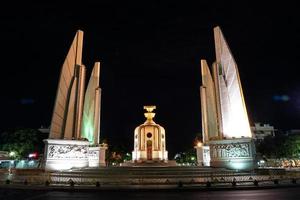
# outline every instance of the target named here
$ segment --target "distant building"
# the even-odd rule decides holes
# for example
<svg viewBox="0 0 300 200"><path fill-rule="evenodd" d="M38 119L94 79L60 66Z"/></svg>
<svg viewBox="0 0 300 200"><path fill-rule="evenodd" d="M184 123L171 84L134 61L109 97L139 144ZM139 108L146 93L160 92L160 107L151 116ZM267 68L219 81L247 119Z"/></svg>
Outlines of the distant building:
<svg viewBox="0 0 300 200"><path fill-rule="evenodd" d="M44 134L48 134L48 136L50 132L50 128L48 127L44 127L42 126L37 130Z"/></svg>
<svg viewBox="0 0 300 200"><path fill-rule="evenodd" d="M0 160L5 160L9 159L9 152L7 151L0 151Z"/></svg>
<svg viewBox="0 0 300 200"><path fill-rule="evenodd" d="M273 128L275 127L268 124L256 123L254 123L254 126L251 126L251 131L253 135L253 137L256 141L260 141L264 140L265 137L270 136L275 136L275 133L277 130Z"/></svg>
<svg viewBox="0 0 300 200"><path fill-rule="evenodd" d="M300 135L300 129L293 129L286 131L286 134L289 135L293 136L294 135Z"/></svg>

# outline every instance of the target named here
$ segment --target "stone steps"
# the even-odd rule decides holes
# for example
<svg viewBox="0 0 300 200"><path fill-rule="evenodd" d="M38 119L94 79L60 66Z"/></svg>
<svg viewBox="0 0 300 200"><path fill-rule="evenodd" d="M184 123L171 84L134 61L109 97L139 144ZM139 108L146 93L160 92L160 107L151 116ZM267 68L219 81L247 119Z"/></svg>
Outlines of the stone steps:
<svg viewBox="0 0 300 200"><path fill-rule="evenodd" d="M236 172L231 170L221 169L206 168L194 167L157 167L153 168L149 167L140 167L136 168L132 167L113 167L109 168L91 169L93 168L78 170L74 170L67 172L54 172L49 175L56 180L68 178L73 180L81 181L79 180L85 181L88 179L98 179L105 182L109 181L114 182L133 182L140 181L147 182L147 180L153 182L163 182L169 180L180 180L190 181L196 178L211 178L212 176L216 177L237 176L249 176L252 174L248 173Z"/></svg>
<svg viewBox="0 0 300 200"><path fill-rule="evenodd" d="M199 183L203 184L208 181L216 183L231 183L234 179L238 182L251 182L254 180L264 181L264 180L280 179L280 176L275 176L270 179L270 175L259 175L252 172L237 172L233 170L229 170L218 168L196 167L154 167L156 168L148 167L110 167L106 168L101 168L97 169L93 168L82 169L78 169L70 171L54 172L45 172L37 171L40 172L21 170L11 176L10 180L14 183L18 183L23 184L25 179L31 184L45 184L46 181L50 181L53 184L70 184L70 180L79 185L94 185L97 181L101 184L126 184L130 185L159 184L177 184L180 182L190 184L195 183L199 184ZM3 181L7 180L3 176ZM286 177L289 179L292 177Z"/></svg>

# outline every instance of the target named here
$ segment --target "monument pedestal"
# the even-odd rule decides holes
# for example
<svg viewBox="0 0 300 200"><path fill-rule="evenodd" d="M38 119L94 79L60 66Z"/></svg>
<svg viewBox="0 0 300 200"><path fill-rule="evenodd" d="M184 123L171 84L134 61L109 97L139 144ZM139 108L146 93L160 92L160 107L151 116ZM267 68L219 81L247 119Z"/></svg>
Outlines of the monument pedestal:
<svg viewBox="0 0 300 200"><path fill-rule="evenodd" d="M210 166L210 155L209 146L195 146L194 148L196 149L197 159L197 165L200 166Z"/></svg>
<svg viewBox="0 0 300 200"><path fill-rule="evenodd" d="M209 141L210 153L211 160L210 163L212 167L218 167L231 169L244 170L250 170L256 167L255 156L255 147L254 142L252 138L240 138L236 139L215 140Z"/></svg>
<svg viewBox="0 0 300 200"><path fill-rule="evenodd" d="M89 163L89 167L97 167L106 166L106 162L105 161L107 146L103 145L95 147L89 147L89 158L88 156Z"/></svg>
<svg viewBox="0 0 300 200"><path fill-rule="evenodd" d="M67 170L73 168L81 168L88 167L89 165L89 155L88 157L89 141L75 140L53 139L47 139L45 140L44 141L45 145L44 158L44 163L43 163L45 170Z"/></svg>

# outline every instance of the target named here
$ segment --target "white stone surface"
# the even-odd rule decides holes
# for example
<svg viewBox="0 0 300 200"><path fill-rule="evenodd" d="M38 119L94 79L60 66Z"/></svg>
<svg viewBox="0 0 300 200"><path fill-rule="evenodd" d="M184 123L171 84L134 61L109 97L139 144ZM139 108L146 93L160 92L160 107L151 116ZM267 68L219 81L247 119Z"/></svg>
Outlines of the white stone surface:
<svg viewBox="0 0 300 200"><path fill-rule="evenodd" d="M254 167L255 151L255 147L253 141L248 118L246 106L244 99L242 87L237 65L220 28L215 26L214 31L216 62L213 63L212 73L211 73L205 60L201 61L202 80L201 93L202 129L203 141L205 145L209 145L211 161L210 162L212 167L223 167L233 169L251 169ZM198 152L199 156L204 154Z"/></svg>
<svg viewBox="0 0 300 200"><path fill-rule="evenodd" d="M215 75L214 73L217 95L217 106L219 107L218 111L219 129L223 137L230 138L252 137L245 103L242 88L241 81L239 75L238 68L230 49L224 37L220 27L215 27L214 30L216 56Z"/></svg>
<svg viewBox="0 0 300 200"><path fill-rule="evenodd" d="M74 140L68 140L50 139L46 139L45 141L44 139L45 144L44 161L44 166L45 170L65 170L75 168L81 168L88 167L89 165L88 153L89 143L88 141Z"/></svg>
<svg viewBox="0 0 300 200"><path fill-rule="evenodd" d="M209 146L199 146L201 147L195 146L197 157L197 162L198 166L210 166L210 153Z"/></svg>
<svg viewBox="0 0 300 200"><path fill-rule="evenodd" d="M84 75L85 68L82 64L82 57L83 35L83 31L78 30L76 34L70 48L62 67L54 107L52 118L49 138L54 139L70 139L79 137L80 127L82 112L82 103ZM78 70L79 74L74 73Z"/></svg>
<svg viewBox="0 0 300 200"><path fill-rule="evenodd" d="M107 148L107 147L102 146L98 146L96 147L89 147L89 158L88 156L89 163L89 167L96 167L106 166L105 157L106 152Z"/></svg>
<svg viewBox="0 0 300 200"><path fill-rule="evenodd" d="M255 146L252 138L237 138L239 139L215 140L209 142L211 162L211 166L216 167L222 167L230 169L245 170L250 170L256 167L255 159L256 155Z"/></svg>

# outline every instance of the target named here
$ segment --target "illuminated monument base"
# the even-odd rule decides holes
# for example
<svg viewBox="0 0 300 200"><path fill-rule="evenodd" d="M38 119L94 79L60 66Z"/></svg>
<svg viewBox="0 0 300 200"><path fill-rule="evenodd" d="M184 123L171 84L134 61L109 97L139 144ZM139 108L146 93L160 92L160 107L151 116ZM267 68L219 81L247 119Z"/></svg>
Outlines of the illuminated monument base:
<svg viewBox="0 0 300 200"><path fill-rule="evenodd" d="M194 148L196 149L197 161L197 165L200 166L210 166L210 159L209 146L204 146L200 145L202 146L195 146Z"/></svg>
<svg viewBox="0 0 300 200"><path fill-rule="evenodd" d="M75 140L51 139L44 140L45 144L44 161L44 166L45 170L66 170L74 168L98 167L106 166L105 159L105 155L107 148L105 145L102 145L94 147L89 147L89 141Z"/></svg>
<svg viewBox="0 0 300 200"><path fill-rule="evenodd" d="M89 147L89 154L88 159L89 163L89 167L96 167L106 166L105 158L107 147L103 145L95 147Z"/></svg>
<svg viewBox="0 0 300 200"><path fill-rule="evenodd" d="M89 141L74 140L52 139L47 139L43 141L45 142L44 162L44 166L46 170L65 170L73 168L79 168L88 167L89 165L89 155L88 157Z"/></svg>
<svg viewBox="0 0 300 200"><path fill-rule="evenodd" d="M213 167L220 167L229 169L246 170L250 170L255 168L255 153L256 155L254 143L252 138L241 138L237 139L215 140L209 141L210 155L211 159L210 164Z"/></svg>
<svg viewBox="0 0 300 200"><path fill-rule="evenodd" d="M132 154L132 158L133 162L141 163L142 162L149 162L153 161L155 162L159 161L164 162L168 162L168 152L166 151L162 153L161 151L152 151L151 154L151 159L147 158L149 157L149 151L133 151Z"/></svg>

